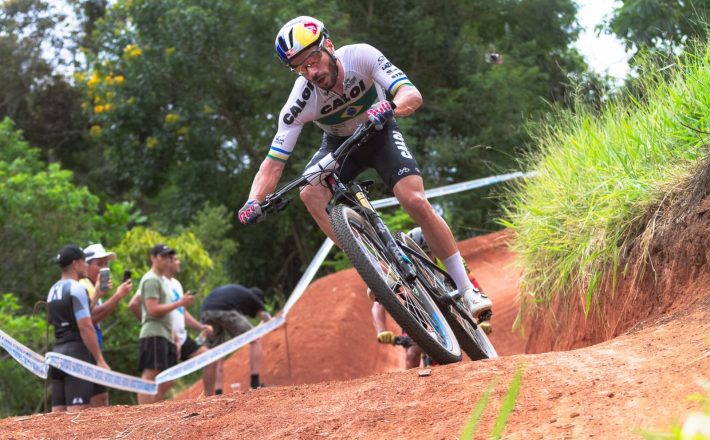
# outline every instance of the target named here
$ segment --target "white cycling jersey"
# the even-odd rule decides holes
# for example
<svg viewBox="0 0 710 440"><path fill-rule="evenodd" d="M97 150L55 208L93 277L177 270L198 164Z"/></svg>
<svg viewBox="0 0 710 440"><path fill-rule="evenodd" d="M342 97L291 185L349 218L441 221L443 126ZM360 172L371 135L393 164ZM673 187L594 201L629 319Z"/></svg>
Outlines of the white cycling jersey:
<svg viewBox="0 0 710 440"><path fill-rule="evenodd" d="M390 62L380 51L367 44L355 44L342 47L335 51L335 56L341 61L344 70L343 95L321 89L301 76L297 79L290 95L279 116L278 131L272 142L268 158L282 162L286 162L292 151L304 124L308 122L313 122L329 134L337 136L350 136L360 124L367 120L366 111L375 103L386 98L385 91L393 95L400 86L412 84L404 73Z"/></svg>

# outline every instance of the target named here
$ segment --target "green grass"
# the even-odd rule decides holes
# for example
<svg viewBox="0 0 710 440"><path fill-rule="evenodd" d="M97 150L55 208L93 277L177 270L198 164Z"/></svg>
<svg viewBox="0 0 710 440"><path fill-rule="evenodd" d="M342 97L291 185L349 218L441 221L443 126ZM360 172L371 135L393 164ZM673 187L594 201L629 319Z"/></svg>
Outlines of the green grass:
<svg viewBox="0 0 710 440"><path fill-rule="evenodd" d="M500 410L493 427L491 435L491 439L495 440L500 439L505 429L509 417L515 406L522 382L524 368L521 363L518 367L514 376L510 383L508 391L504 399Z"/></svg>
<svg viewBox="0 0 710 440"><path fill-rule="evenodd" d="M491 395L497 384L497 378L493 378L489 383L486 389L477 402L470 415L467 423L460 437L460 440L467 440L472 439L477 430L478 424L490 400Z"/></svg>
<svg viewBox="0 0 710 440"><path fill-rule="evenodd" d="M519 364L515 374L511 381L493 426L490 438L495 440L500 439L505 429L509 417L515 406L522 382L524 368L523 364ZM465 427L460 436L460 440L467 440L472 439L477 430L480 421L483 414L489 403L492 394L498 382L498 378L494 376L489 383L486 389L477 402L472 411Z"/></svg>
<svg viewBox="0 0 710 440"><path fill-rule="evenodd" d="M533 304L547 303L558 295L569 301L573 292L578 292L587 313L601 284L608 277L616 284L622 252L634 242L644 242L644 231L653 228L653 224L643 224L649 217L648 212L660 203L673 183L687 180L694 166L708 151L707 145L710 132L710 49L702 47L688 52L671 68L647 67L637 81L641 86L637 97L628 93L613 100L599 114L579 104L573 112L559 110L535 130L534 137L540 152L524 161L524 169L538 171L538 177L524 181L509 191L504 224L517 232L512 248L518 253L523 272L521 291L523 309Z"/></svg>

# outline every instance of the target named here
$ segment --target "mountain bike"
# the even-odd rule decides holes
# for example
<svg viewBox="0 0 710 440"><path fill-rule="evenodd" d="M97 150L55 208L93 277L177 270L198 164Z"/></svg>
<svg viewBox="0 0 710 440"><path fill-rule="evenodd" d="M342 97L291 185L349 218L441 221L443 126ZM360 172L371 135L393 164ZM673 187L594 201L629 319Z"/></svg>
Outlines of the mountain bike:
<svg viewBox="0 0 710 440"><path fill-rule="evenodd" d="M368 190L374 181L344 182L340 180L339 167L347 158L348 154L366 142L374 130L373 124L366 122L358 127L353 135L344 141L334 152L327 155L300 176L266 197L261 206L264 213L278 212L286 208L290 200L285 197L289 192L318 180L329 187L333 196L327 208L331 226L340 246L377 299L409 336L430 356L441 365L461 361L461 349L473 360L497 357L496 351L476 321L469 314L449 274L434 264L416 244L404 233L393 235L369 201Z"/></svg>

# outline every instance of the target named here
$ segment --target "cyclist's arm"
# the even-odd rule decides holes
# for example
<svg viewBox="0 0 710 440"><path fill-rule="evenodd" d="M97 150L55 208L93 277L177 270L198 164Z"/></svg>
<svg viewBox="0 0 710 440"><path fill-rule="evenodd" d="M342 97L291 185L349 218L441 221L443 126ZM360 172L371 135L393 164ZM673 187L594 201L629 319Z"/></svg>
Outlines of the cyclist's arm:
<svg viewBox="0 0 710 440"><path fill-rule="evenodd" d="M422 96L416 87L412 85L406 84L399 87L392 101L395 103L396 107L394 111L396 117L405 117L412 114L422 105L423 101Z"/></svg>
<svg viewBox="0 0 710 440"><path fill-rule="evenodd" d="M259 202L263 201L266 196L275 190L285 167L285 163L274 160L267 157L262 163L254 179L249 196L248 200L256 200Z"/></svg>
<svg viewBox="0 0 710 440"><path fill-rule="evenodd" d="M403 117L408 116L415 112L423 103L422 95L409 79L404 72L388 60L380 51L369 45L365 44L360 44L357 48L361 62L359 68L366 70L372 75L373 79L389 93L393 96L393 101L396 106L395 112L395 117Z"/></svg>
<svg viewBox="0 0 710 440"><path fill-rule="evenodd" d="M262 202L266 196L275 190L288 160L302 129L304 124L315 119L314 113L315 108L312 103L314 99L313 86L301 77L296 82L290 96L279 114L278 130L273 139L267 156L261 164L252 184L248 199Z"/></svg>

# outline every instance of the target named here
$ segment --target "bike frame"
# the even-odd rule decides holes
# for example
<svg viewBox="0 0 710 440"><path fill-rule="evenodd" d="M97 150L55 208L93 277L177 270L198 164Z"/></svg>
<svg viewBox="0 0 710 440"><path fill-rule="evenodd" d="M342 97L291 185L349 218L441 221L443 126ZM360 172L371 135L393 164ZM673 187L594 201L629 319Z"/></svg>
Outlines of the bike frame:
<svg viewBox="0 0 710 440"><path fill-rule="evenodd" d="M401 251L396 241L377 212L371 204L364 188L358 182L351 183L349 187L340 180L337 170L331 170L326 178L328 184L335 200L342 198L351 202L352 206L357 208L358 212L365 216L376 230L378 237L384 245L384 249L396 262L404 278L409 282L413 281L416 277L416 273L407 257ZM366 122L356 129L355 133L341 144L333 153L333 157L337 159L345 153L358 148L368 140L372 132L373 126L372 122ZM287 193L294 189L308 184L308 179L304 176L291 182L266 199L262 205L262 209L272 209L279 212L288 205L289 201L281 198ZM351 196L355 197L354 201Z"/></svg>
<svg viewBox="0 0 710 440"><path fill-rule="evenodd" d="M412 266L412 264L401 250L394 237L386 226L380 215L371 204L367 195L363 187L357 182L351 183L349 188L341 181L336 173L331 173L326 180L330 186L333 195L333 199L337 200L341 198L348 200L352 203L357 202L355 206L356 210L367 219L374 228L377 233L378 237L384 245L384 250L393 258L405 279L408 283L412 281L416 278L416 272ZM355 202L351 199L350 195L355 196Z"/></svg>
<svg viewBox="0 0 710 440"><path fill-rule="evenodd" d="M457 301L448 293L441 295L432 295L432 297L437 304L441 307L451 306L467 321L476 329L478 325L475 320L471 318L470 314L464 308L460 301ZM421 254L416 250L411 248L401 241L397 241L400 248L418 256L420 261L431 270L438 272L449 279L453 285L455 284L448 273L432 262L425 256ZM440 290L431 285L428 280L417 272L416 278L431 292L436 292Z"/></svg>

